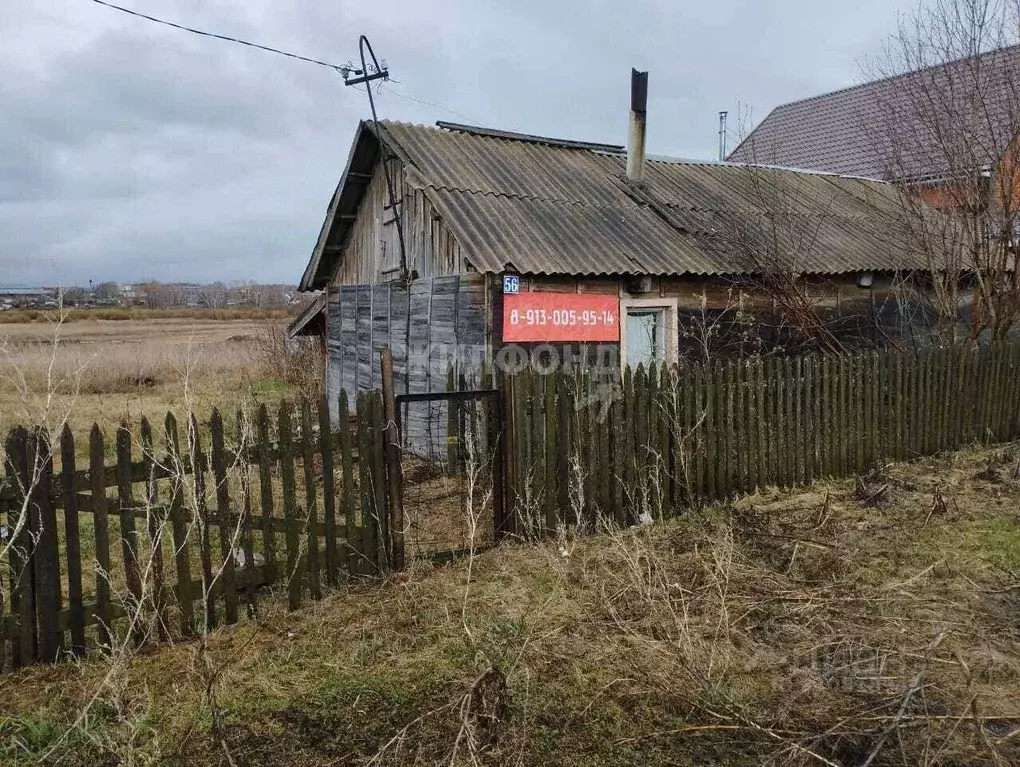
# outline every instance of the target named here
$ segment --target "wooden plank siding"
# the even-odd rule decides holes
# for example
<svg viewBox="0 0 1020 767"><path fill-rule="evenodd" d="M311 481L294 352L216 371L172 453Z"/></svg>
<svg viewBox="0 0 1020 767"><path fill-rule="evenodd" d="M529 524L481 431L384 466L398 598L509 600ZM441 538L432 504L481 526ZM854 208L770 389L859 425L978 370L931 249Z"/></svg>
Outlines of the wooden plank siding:
<svg viewBox="0 0 1020 767"><path fill-rule="evenodd" d="M389 201L387 186L380 162L376 166L342 250L341 256L330 281L330 285L361 285L393 281L400 278L400 242ZM399 159L389 158L389 169L395 184L395 192L403 230L408 272L415 279L454 275L466 270L459 245L422 190L409 182Z"/></svg>
<svg viewBox="0 0 1020 767"><path fill-rule="evenodd" d="M379 352L387 346L391 349L394 368L394 386L397 393L419 393L447 390L447 373L452 365L456 382L463 378L468 385L477 386L481 377L483 361L491 351L488 340L489 287L480 273L415 280L408 287L399 283L368 285L342 285L329 288L327 300L327 387L332 417L336 418L340 390L346 391L351 408L357 400L357 392L380 387Z"/></svg>

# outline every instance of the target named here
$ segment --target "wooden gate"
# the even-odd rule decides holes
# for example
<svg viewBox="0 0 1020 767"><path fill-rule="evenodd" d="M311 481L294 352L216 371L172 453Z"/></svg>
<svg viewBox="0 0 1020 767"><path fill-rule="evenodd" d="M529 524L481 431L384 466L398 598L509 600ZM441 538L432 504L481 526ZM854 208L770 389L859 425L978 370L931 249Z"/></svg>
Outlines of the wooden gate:
<svg viewBox="0 0 1020 767"><path fill-rule="evenodd" d="M399 461L400 498L404 542L409 556L444 559L492 546L510 531L506 514L505 491L506 433L502 395L498 389L471 390L401 395L394 397Z"/></svg>

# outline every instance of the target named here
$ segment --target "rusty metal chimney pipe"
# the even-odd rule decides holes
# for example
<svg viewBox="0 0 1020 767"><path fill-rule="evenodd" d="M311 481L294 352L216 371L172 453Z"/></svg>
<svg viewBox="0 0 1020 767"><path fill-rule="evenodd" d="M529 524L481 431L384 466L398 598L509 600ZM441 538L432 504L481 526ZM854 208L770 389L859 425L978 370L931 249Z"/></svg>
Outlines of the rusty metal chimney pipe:
<svg viewBox="0 0 1020 767"><path fill-rule="evenodd" d="M627 156L627 179L634 183L642 183L646 152L645 148L646 140L646 117L648 72L642 72L632 69L631 84L631 102Z"/></svg>

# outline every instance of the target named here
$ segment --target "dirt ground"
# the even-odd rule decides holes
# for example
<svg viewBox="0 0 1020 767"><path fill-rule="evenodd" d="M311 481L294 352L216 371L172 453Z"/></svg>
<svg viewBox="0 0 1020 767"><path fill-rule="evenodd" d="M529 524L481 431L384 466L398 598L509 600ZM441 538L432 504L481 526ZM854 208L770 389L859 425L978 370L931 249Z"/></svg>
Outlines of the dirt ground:
<svg viewBox="0 0 1020 767"><path fill-rule="evenodd" d="M1020 445L1006 445L889 466L864 480L829 481L790 490L771 489L708 509L687 510L669 523L533 543L523 541L445 566L417 565L379 585L351 585L298 612L288 614L275 594L264 597L254 619L196 641L0 676L0 761L11 764L84 763L376 765L436 764L533 765L1008 765L1020 763L1020 481Z"/></svg>

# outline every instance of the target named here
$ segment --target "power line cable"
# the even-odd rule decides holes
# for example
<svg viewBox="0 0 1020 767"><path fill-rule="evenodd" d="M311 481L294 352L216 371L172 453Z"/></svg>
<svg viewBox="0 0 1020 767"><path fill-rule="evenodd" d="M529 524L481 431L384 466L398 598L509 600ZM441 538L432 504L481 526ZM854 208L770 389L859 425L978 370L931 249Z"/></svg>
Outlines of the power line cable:
<svg viewBox="0 0 1020 767"><path fill-rule="evenodd" d="M438 109L473 123L478 122L473 118L441 104L431 102L404 94L392 88L388 88L383 92L411 102Z"/></svg>
<svg viewBox="0 0 1020 767"><path fill-rule="evenodd" d="M346 75L352 68L348 65L339 65L293 53L241 39L209 32L175 23L136 11L102 0L92 0L94 3L152 22L201 36L238 44L332 69Z"/></svg>
<svg viewBox="0 0 1020 767"><path fill-rule="evenodd" d="M303 61L337 71L346 80L352 72L363 74L364 70L359 70L349 61L343 64L335 64L315 58L244 40L201 30L134 10L102 0L91 0L96 4L169 27L169 28L229 43L234 43L281 56ZM402 93L391 88L386 91L400 99L442 110L472 122L477 121L470 117L449 107ZM381 79L394 83L399 82L387 77ZM365 91L369 91L372 86L365 84ZM380 95L382 83L377 85ZM355 86L355 90L362 90ZM363 57L365 51L361 51Z"/></svg>

